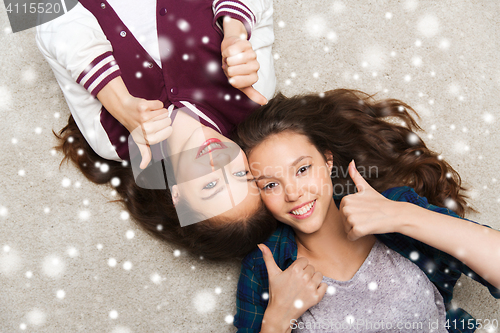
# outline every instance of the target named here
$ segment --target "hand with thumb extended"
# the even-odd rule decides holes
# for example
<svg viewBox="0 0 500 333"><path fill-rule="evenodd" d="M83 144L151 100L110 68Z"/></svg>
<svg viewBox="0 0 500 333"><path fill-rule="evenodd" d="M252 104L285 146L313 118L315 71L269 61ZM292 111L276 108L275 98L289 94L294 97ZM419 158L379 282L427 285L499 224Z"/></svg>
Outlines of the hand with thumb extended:
<svg viewBox="0 0 500 333"><path fill-rule="evenodd" d="M358 191L357 193L345 196L341 202L339 210L342 216L345 231L349 240L353 241L370 234L380 234L393 232L397 232L400 220L398 220L397 216L400 210L400 202L396 202L388 199L373 189L358 171L353 160L349 165L349 174L355 185Z"/></svg>
<svg viewBox="0 0 500 333"><path fill-rule="evenodd" d="M299 258L289 267L283 272L277 265L271 252L267 246L263 244L259 244L268 273L269 283L269 303L264 316L262 332L266 332L265 328L276 328L285 331L289 328L291 319L298 319L306 310L320 302L326 291L327 285L322 282L323 275L315 270L313 266L309 264L307 259L303 257Z"/></svg>
<svg viewBox="0 0 500 333"><path fill-rule="evenodd" d="M258 81L258 71L260 68L255 51L254 51L250 42L238 36L225 36L225 37L221 45L222 63L222 69L228 78L231 85L241 91L250 99L256 103L262 105L267 104L267 99L252 86L254 84Z"/></svg>

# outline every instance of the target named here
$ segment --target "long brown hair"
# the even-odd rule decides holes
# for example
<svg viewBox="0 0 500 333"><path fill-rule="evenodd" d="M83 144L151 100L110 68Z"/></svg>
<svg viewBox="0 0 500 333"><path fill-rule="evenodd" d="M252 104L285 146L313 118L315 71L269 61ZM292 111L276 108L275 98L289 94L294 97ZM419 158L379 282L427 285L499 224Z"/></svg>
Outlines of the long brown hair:
<svg viewBox="0 0 500 333"><path fill-rule="evenodd" d="M95 153L89 145L78 128L72 116L70 116L67 124L58 134L54 132L59 142L55 148L63 152L64 156L61 164L65 161L72 161L90 181L99 184L106 184L116 177L121 181L115 188L127 210L140 227L157 239L185 248L190 252L208 259L216 260L232 258L242 258L260 243L266 240L275 229L277 224L276 220L270 215L262 203L256 213L249 216L243 216L235 222L219 216L191 225L181 227L169 190L152 190L139 187L134 180L132 169L128 164L104 159ZM109 166L108 172L101 172L100 167L103 163Z"/></svg>
<svg viewBox="0 0 500 333"><path fill-rule="evenodd" d="M431 204L450 208L462 217L468 208L466 202L459 174L435 152L431 151L414 131L421 129L410 113L418 114L409 106L399 100L389 99L377 101L371 96L359 91L344 89L337 89L319 95L313 94L289 97L279 94L265 105L251 115L238 127L236 141L247 154L270 135L291 131L305 135L318 150L323 153L329 152L333 154L334 168L346 171L350 161L354 159L358 168L366 170L376 167L376 175L362 173L373 188L381 192L394 186L410 186L421 196L426 197ZM347 172L340 172L334 183L346 184L350 179ZM349 187L340 186L344 189Z"/></svg>

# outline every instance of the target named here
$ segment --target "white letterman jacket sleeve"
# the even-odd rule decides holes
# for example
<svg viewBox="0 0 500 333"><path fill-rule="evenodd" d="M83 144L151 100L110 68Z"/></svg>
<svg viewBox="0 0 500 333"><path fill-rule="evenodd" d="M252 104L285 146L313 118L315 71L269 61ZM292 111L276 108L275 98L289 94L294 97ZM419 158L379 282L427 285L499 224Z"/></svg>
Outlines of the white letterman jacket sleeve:
<svg viewBox="0 0 500 333"><path fill-rule="evenodd" d="M118 66L114 64L111 44L106 38L94 16L79 3L75 7L65 14L47 23L37 26L35 39L39 49L49 64L62 91L72 115L85 139L96 153L105 159L121 161L100 121L100 114L103 106L95 96L109 81L121 74Z"/></svg>
<svg viewBox="0 0 500 333"><path fill-rule="evenodd" d="M120 70L112 54L112 46L104 34L96 18L88 10L78 3L74 8L65 14L51 21L37 27L36 40L39 48L52 66L52 62L56 62L67 71L74 81L81 85L95 97L100 90L111 80L121 75Z"/></svg>
<svg viewBox="0 0 500 333"><path fill-rule="evenodd" d="M265 96L268 100L274 96L276 85L276 81L272 51L272 45L274 42L273 17L273 0L214 0L212 5L214 13L214 20L221 31L220 19L226 16L240 20L246 27L250 42L257 55L257 60L260 64L260 68L258 72L259 80L252 86L258 91Z"/></svg>

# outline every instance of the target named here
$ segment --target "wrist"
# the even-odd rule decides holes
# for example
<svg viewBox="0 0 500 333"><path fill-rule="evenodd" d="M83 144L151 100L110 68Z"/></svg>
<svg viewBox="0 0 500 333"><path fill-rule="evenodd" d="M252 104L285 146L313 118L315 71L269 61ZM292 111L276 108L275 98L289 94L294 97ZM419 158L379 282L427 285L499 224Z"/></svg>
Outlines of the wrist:
<svg viewBox="0 0 500 333"><path fill-rule="evenodd" d="M419 213L415 208L419 207L411 203L405 202L395 202L396 211L395 216L395 232L403 234L408 235L413 227L416 217L418 217Z"/></svg>
<svg viewBox="0 0 500 333"><path fill-rule="evenodd" d="M264 314L262 324L261 333L276 333L291 332L291 328L293 320L293 316L286 313L282 310L273 308L272 306L268 306Z"/></svg>
<svg viewBox="0 0 500 333"><path fill-rule="evenodd" d="M100 92L96 96L109 113L124 125L127 126L122 121L124 120L123 113L127 105L132 102L133 96L129 92L124 83L121 77L117 77L109 82L106 86L102 88Z"/></svg>

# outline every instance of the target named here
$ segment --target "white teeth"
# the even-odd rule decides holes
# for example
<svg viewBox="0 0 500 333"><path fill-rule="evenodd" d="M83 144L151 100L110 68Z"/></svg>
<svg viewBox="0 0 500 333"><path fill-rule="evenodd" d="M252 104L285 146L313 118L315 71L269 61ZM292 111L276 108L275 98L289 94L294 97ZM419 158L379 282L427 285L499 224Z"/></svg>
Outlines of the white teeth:
<svg viewBox="0 0 500 333"><path fill-rule="evenodd" d="M210 150L210 151L215 148L223 148L221 147L223 146L218 143L212 143L210 144L202 150L198 156L200 156L204 154Z"/></svg>
<svg viewBox="0 0 500 333"><path fill-rule="evenodd" d="M311 209L314 204L315 200L309 204L291 212L292 214L297 215L302 215L306 213Z"/></svg>

